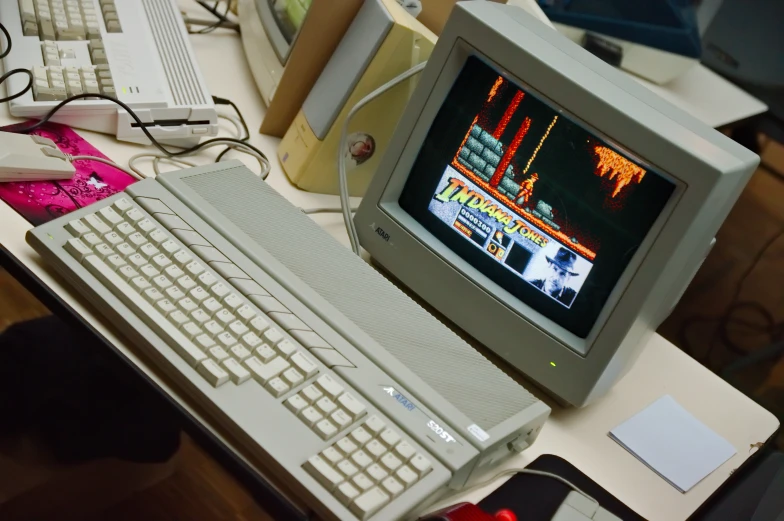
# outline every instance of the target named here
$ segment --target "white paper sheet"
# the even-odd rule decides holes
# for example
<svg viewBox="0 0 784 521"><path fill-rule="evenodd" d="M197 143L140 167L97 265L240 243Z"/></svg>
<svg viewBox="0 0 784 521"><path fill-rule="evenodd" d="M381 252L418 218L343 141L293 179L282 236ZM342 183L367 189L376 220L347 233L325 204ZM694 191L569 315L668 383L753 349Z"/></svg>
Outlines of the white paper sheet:
<svg viewBox="0 0 784 521"><path fill-rule="evenodd" d="M688 412L669 395L665 395L631 418L609 432L609 436L676 488L684 494L736 453L735 449L730 443L703 424Z"/></svg>

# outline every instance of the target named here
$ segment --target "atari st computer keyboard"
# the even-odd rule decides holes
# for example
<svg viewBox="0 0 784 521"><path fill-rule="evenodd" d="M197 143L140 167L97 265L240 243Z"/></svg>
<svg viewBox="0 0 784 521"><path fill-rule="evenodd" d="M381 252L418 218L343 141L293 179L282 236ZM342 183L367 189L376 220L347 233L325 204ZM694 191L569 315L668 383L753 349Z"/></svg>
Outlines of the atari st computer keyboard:
<svg viewBox="0 0 784 521"><path fill-rule="evenodd" d="M100 94L119 99L135 111L156 139L182 145L197 142L201 137L217 135L217 113L196 62L176 0L3 0L0 4L0 21L8 30L12 44L11 53L3 59L5 70L24 69L33 73L32 90L10 102L10 111L13 116L41 118L60 102L74 95ZM52 120L72 126L116 135L121 140L144 142L148 141L134 120L120 107L107 99L77 99L60 110ZM30 80L25 74L15 74L7 80L9 94L23 91Z"/></svg>
<svg viewBox="0 0 784 521"><path fill-rule="evenodd" d="M324 518L389 520L410 517L451 490L459 490L491 472L498 463L533 443L550 409L469 346L358 257L346 249L239 162L235 161L165 174L130 186L125 191L29 231L27 241L102 313L263 466L268 468Z"/></svg>

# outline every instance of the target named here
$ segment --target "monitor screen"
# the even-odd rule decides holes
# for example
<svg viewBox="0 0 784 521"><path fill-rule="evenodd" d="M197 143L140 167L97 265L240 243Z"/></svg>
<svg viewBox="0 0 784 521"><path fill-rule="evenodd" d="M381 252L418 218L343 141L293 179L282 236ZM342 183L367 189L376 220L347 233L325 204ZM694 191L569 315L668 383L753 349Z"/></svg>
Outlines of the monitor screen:
<svg viewBox="0 0 784 521"><path fill-rule="evenodd" d="M270 7L274 16L276 23L284 38L289 45L293 43L304 21L312 0L266 0Z"/></svg>
<svg viewBox="0 0 784 521"><path fill-rule="evenodd" d="M517 84L474 55L467 60L438 113L419 152L399 200L401 207L451 250L524 303L583 339L587 337L626 266L642 243L675 190L675 183L606 137L529 89Z"/></svg>

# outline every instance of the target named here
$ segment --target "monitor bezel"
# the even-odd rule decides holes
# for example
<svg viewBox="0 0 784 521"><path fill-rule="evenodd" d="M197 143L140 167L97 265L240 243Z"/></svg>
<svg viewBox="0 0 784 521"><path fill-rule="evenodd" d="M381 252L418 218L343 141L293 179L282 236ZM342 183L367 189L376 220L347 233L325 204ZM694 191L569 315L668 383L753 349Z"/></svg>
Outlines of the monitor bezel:
<svg viewBox="0 0 784 521"><path fill-rule="evenodd" d="M410 171L419 153L419 149L413 150L413 143L423 142L439 110L426 110L417 120L403 154L381 196L378 207L399 226L413 236L424 247L437 256L446 264L466 277L478 287L483 288L502 305L581 356L587 356L610 316L618 304L632 279L686 189L686 184L650 161L632 152L617 141L551 99L527 82L516 76L464 40L457 40L443 66L426 103L426 107L441 107L468 58L474 55L508 80L519 85L556 111L623 152L641 164L675 184L675 190L657 218L640 246L620 276L586 338L581 338L528 305L473 266L449 248L399 205L399 200L409 175L398 175Z"/></svg>
<svg viewBox="0 0 784 521"><path fill-rule="evenodd" d="M250 0L255 2L262 24L262 26L281 65L285 66L293 48L303 28L299 28L293 40L290 44L286 41L278 24L275 15L272 11L272 7L269 0ZM303 21L304 26L310 13L310 9Z"/></svg>

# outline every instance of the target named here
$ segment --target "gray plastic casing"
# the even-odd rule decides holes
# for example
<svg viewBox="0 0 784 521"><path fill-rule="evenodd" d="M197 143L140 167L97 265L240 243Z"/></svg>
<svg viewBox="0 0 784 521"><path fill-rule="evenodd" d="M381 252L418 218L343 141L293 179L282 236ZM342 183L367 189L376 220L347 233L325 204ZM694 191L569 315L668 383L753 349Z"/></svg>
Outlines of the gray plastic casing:
<svg viewBox="0 0 784 521"><path fill-rule="evenodd" d="M714 236L760 160L756 155L672 105L516 7L488 2L459 2L450 17L355 218L361 244L379 264L455 324L532 379L560 401L580 407L605 394L628 369L660 322L672 309L710 249ZM532 309L453 252L400 207L398 201L426 135L460 71L470 55L478 57L564 115L576 121L634 157L640 158L676 184L675 192L621 276L587 338L581 338Z"/></svg>

